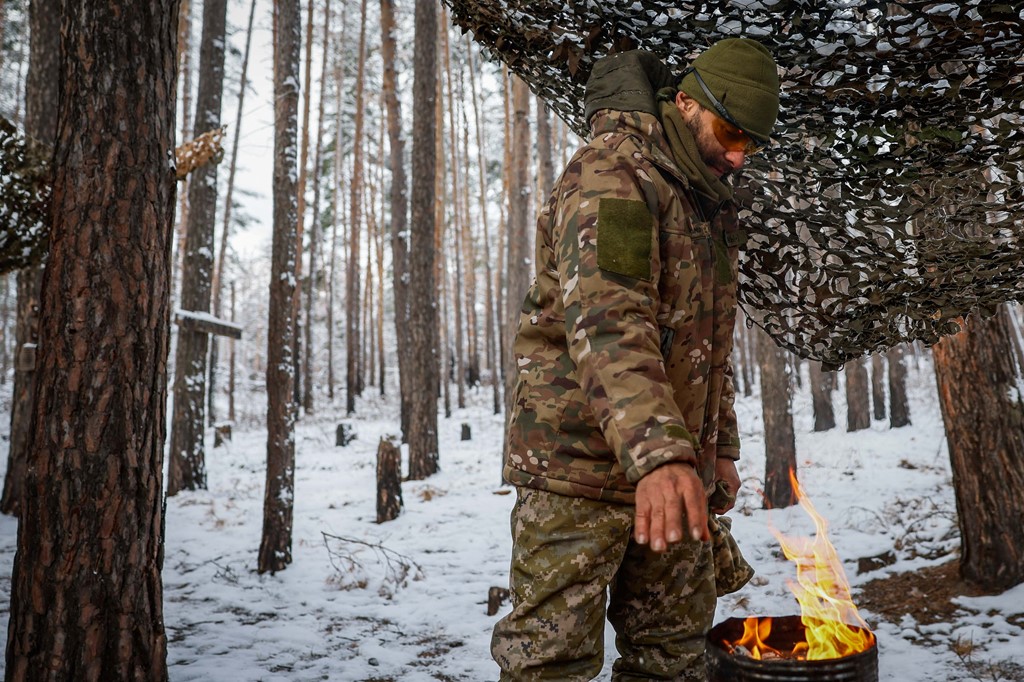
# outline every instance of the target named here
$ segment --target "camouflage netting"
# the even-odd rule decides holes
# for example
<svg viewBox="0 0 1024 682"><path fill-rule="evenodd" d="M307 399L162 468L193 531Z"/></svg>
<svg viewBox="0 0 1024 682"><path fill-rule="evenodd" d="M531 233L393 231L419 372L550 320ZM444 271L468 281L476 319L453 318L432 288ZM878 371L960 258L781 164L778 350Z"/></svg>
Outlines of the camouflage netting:
<svg viewBox="0 0 1024 682"><path fill-rule="evenodd" d="M722 36L752 36L770 47L783 70L782 109L774 147L750 163L737 187L750 237L741 265L744 280L741 299L749 317L789 350L832 365L912 339L931 343L959 329L957 319L969 313L990 313L1000 302L1024 299L1024 214L1024 10L1019 5L973 0L961 3L725 0L702 2L686 0L448 0L454 21L526 81L577 133L587 134L582 115L583 86L596 57L636 46L654 51L679 67Z"/></svg>
<svg viewBox="0 0 1024 682"><path fill-rule="evenodd" d="M46 165L38 151L29 145L10 122L0 116L0 274L39 262L46 252L48 242L45 221L50 195Z"/></svg>

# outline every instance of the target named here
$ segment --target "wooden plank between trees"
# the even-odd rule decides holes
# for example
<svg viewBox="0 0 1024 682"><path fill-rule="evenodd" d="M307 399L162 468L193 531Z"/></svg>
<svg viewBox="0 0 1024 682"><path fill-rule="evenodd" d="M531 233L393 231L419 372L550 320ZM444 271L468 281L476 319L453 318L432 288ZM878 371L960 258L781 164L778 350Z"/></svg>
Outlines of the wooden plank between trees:
<svg viewBox="0 0 1024 682"><path fill-rule="evenodd" d="M191 313L184 311L177 311L175 315L175 323L185 330L200 332L237 339L242 339L242 328L233 323L204 314Z"/></svg>

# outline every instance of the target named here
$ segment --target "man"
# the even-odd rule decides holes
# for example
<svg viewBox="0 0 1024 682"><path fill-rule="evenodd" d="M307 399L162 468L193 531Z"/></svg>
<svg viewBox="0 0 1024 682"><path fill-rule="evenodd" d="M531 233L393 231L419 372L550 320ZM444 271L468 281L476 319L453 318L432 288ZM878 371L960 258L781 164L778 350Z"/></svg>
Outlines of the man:
<svg viewBox="0 0 1024 682"><path fill-rule="evenodd" d="M737 588L716 585L709 532L709 495L716 485L732 499L715 500L711 512L728 512L740 484L735 465L739 452L730 357L736 305L738 247L744 242L730 188L721 178L740 169L748 155L767 142L780 105L776 63L764 47L749 39L726 39L706 50L677 78L653 54L637 51L610 56L595 63L584 102L593 137L568 163L537 223L536 276L523 305L515 346L518 377L513 395L504 476L518 488L511 524L514 541L511 575L513 610L495 626L491 649L505 680L591 680L602 670L605 605L620 657L613 666L613 680L704 680L704 637L712 621L717 590Z"/></svg>

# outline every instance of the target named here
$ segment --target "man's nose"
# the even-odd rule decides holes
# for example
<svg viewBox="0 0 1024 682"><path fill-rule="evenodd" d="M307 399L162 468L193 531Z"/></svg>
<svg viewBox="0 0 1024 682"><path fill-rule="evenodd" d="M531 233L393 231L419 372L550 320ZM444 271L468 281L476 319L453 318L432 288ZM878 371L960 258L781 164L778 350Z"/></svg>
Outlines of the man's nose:
<svg viewBox="0 0 1024 682"><path fill-rule="evenodd" d="M728 151L725 155L725 159L730 165L733 172L738 171L744 164L746 157L743 151Z"/></svg>

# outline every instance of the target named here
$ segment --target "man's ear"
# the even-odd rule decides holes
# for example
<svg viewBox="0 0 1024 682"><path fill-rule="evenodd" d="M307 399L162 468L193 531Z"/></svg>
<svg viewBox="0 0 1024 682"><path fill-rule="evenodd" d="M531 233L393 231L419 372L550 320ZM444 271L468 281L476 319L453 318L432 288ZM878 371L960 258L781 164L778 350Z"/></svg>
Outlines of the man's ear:
<svg viewBox="0 0 1024 682"><path fill-rule="evenodd" d="M684 119L688 119L698 109L699 105L697 101L690 97L684 91L677 91L674 102Z"/></svg>

